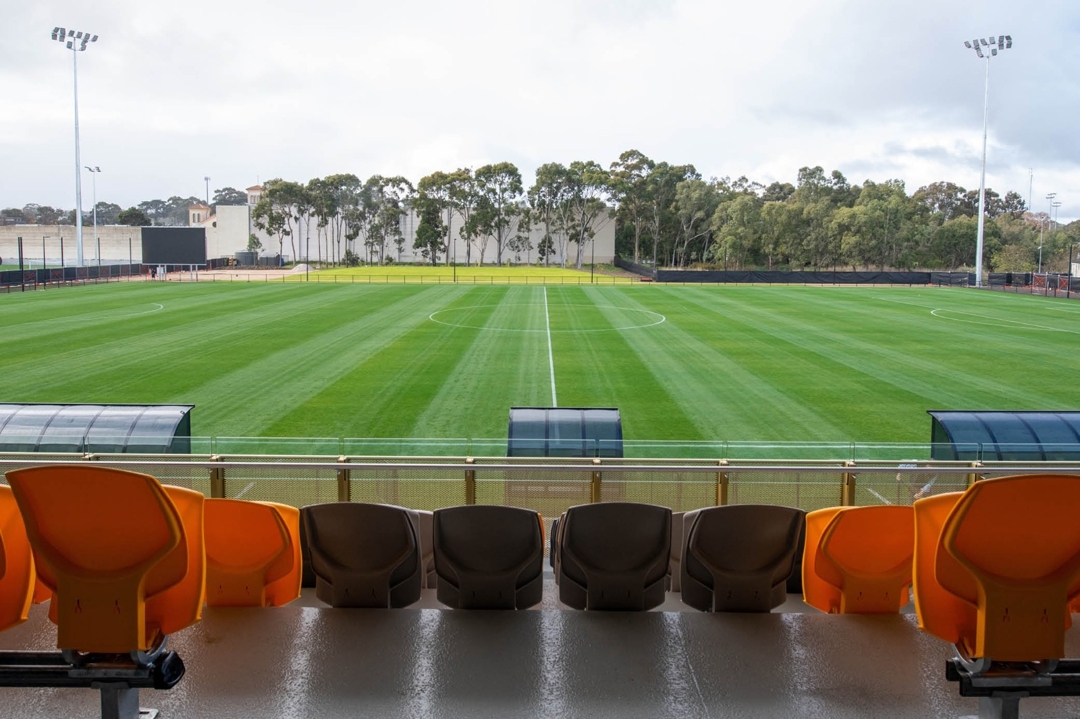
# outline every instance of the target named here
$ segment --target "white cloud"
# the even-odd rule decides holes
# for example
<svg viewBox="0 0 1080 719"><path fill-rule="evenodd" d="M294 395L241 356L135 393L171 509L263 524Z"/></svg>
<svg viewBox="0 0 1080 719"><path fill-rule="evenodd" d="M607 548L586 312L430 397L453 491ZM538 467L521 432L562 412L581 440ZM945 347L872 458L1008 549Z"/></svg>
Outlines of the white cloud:
<svg viewBox="0 0 1080 719"><path fill-rule="evenodd" d="M674 163L692 162L704 173L794 182L798 167L811 164L844 171L852 181L904 178L909 190L941 178L977 187L982 117L983 65L961 45L965 38L1010 31L1016 46L992 62L989 185L1027 195L1028 167L1035 168L1035 197L1058 191L1064 217L1080 217L1080 143L1072 129L1080 103L1073 71L1080 59L1080 7L1048 0L1019 4L996 0L915 0L905 3L828 0L733 4L702 0L553 0L543 3L478 1L365 3L198 0L180 5L112 0L95 5L59 0L44 8L33 3L7 9L0 33L0 86L6 89L0 116L0 204L72 205L73 143L70 58L47 35L54 24L91 29L102 39L78 60L84 164L102 165L98 196L125 206L152 197L203 193L203 175L211 175L213 185L242 187L273 175L302 180L335 172L403 174L415 180L428 172L508 159L528 176L542 162L592 158L607 165L629 147Z"/></svg>

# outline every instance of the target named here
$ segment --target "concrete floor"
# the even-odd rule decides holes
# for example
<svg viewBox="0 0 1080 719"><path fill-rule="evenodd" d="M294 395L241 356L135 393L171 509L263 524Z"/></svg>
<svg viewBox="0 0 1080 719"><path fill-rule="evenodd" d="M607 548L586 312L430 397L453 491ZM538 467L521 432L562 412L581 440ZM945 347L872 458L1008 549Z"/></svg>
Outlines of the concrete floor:
<svg viewBox="0 0 1080 719"><path fill-rule="evenodd" d="M185 660L188 675L171 691L142 690L141 705L159 709L161 718L273 719L379 717L621 717L831 717L960 717L977 713L977 700L961 698L944 677L944 664L952 648L918 630L913 614L870 617L825 615L807 608L795 596L781 611L766 615L706 614L684 609L675 594L661 610L645 613L589 613L557 608L557 589L549 577L540 609L520 612L455 611L439 608L431 590L416 608L393 610L345 610L322 607L307 589L300 601L277 609L207 609L201 623L171 637L170 644ZM86 689L7 689L0 689L0 715L29 719L98 717L98 692ZM2 649L52 649L56 634L39 605L27 623L0 634ZM1035 699L1020 703L1023 717L1072 717L1080 715L1080 699ZM1068 644L1070 656L1080 656L1080 633L1072 631Z"/></svg>

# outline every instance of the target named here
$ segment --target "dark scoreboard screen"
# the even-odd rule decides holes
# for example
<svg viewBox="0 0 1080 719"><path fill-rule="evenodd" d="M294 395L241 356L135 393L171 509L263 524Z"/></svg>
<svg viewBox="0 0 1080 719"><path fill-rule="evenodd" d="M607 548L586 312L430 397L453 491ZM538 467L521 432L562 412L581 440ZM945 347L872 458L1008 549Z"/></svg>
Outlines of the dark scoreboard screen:
<svg viewBox="0 0 1080 719"><path fill-rule="evenodd" d="M142 263L150 265L205 265L207 260L205 228L179 227L142 227Z"/></svg>

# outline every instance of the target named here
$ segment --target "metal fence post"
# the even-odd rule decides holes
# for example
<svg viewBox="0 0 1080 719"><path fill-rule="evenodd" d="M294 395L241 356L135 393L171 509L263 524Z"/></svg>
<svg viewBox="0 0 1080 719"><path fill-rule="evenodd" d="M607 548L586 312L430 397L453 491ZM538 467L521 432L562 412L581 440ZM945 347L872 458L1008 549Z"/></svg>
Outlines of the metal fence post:
<svg viewBox="0 0 1080 719"><path fill-rule="evenodd" d="M966 482L969 487L979 480L978 474L974 473L970 473L965 475L967 482ZM976 461L975 462L971 462L970 466L974 469L982 466L982 462Z"/></svg>
<svg viewBox="0 0 1080 719"><path fill-rule="evenodd" d="M856 473L852 472L843 472L842 477L841 506L855 506ZM846 461L843 466L847 468L854 467L856 463L853 461Z"/></svg>
<svg viewBox="0 0 1080 719"><path fill-rule="evenodd" d="M716 495L716 506L724 506L728 504L729 482L729 474L726 472L717 472ZM728 464L727 460L719 460L718 465L725 466Z"/></svg>
<svg viewBox="0 0 1080 719"><path fill-rule="evenodd" d="M336 471L337 485L337 494L339 502L347 502L351 501L351 471L343 466ZM348 463L348 457L344 456L339 456L338 463Z"/></svg>
<svg viewBox="0 0 1080 719"><path fill-rule="evenodd" d="M211 498L226 498L225 477L224 467L215 467L210 470ZM213 462L219 462L224 461L220 455L213 455L209 460Z"/></svg>
<svg viewBox="0 0 1080 719"><path fill-rule="evenodd" d="M590 495L590 503L600 503L602 495L601 493L602 472L598 469L594 469L591 476ZM601 465L601 458L594 458L591 462L595 465Z"/></svg>
<svg viewBox="0 0 1080 719"><path fill-rule="evenodd" d="M476 473L474 468L470 467L465 470L465 505L476 505ZM474 465L475 461L474 457L467 457L464 462L468 465Z"/></svg>

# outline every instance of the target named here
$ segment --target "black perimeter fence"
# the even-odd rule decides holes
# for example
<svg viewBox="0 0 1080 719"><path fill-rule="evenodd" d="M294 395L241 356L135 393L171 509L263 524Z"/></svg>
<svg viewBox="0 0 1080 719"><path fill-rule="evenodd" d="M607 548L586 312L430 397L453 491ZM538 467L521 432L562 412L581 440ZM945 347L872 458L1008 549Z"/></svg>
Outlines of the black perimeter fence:
<svg viewBox="0 0 1080 719"><path fill-rule="evenodd" d="M639 275L647 281L670 283L737 283L778 284L824 284L843 285L866 284L957 286L975 285L974 273L958 272L904 272L800 271L728 270L671 270L657 269L637 264L616 256L614 265Z"/></svg>
<svg viewBox="0 0 1080 719"><path fill-rule="evenodd" d="M149 274L151 265L139 264L126 264L90 265L79 267L71 267L0 271L0 290L10 292L23 287L35 288L39 286L58 285L89 284L119 280L136 276ZM206 261L205 269L217 269L227 265L228 260L224 258L217 258ZM166 265L166 272L185 271L190 267L186 265Z"/></svg>

